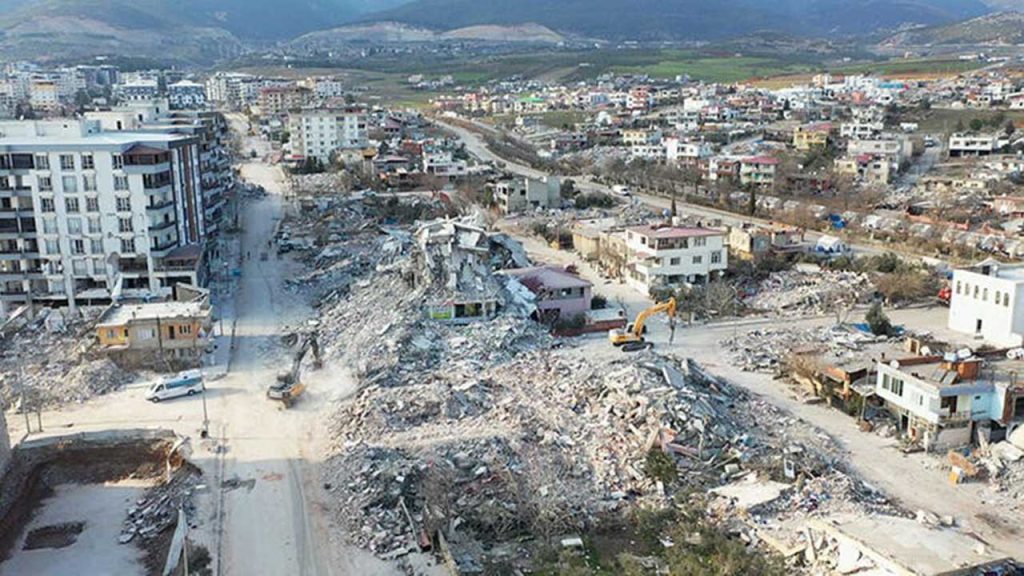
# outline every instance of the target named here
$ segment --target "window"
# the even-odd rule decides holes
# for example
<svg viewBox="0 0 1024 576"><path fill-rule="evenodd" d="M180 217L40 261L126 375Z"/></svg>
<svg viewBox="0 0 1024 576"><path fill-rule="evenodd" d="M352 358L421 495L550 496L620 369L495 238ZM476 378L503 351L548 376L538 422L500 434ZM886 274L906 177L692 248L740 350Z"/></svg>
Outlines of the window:
<svg viewBox="0 0 1024 576"><path fill-rule="evenodd" d="M982 294L982 301L987 302L988 297L988 293L989 291L987 287L983 289Z"/></svg>
<svg viewBox="0 0 1024 576"><path fill-rule="evenodd" d="M86 275L90 272L88 272L87 260L74 260L72 263L72 271L74 275Z"/></svg>
<svg viewBox="0 0 1024 576"><path fill-rule="evenodd" d="M131 201L129 197L116 197L116 210L119 212L131 212Z"/></svg>
<svg viewBox="0 0 1024 576"><path fill-rule="evenodd" d="M40 176L36 178L39 191L52 191L52 179L48 176Z"/></svg>
<svg viewBox="0 0 1024 576"><path fill-rule="evenodd" d="M78 198L65 198L65 208L68 213L79 213L79 202Z"/></svg>
<svg viewBox="0 0 1024 576"><path fill-rule="evenodd" d="M104 275L106 272L106 268L104 260L101 258L93 258L92 263L93 271L94 275Z"/></svg>
<svg viewBox="0 0 1024 576"><path fill-rule="evenodd" d="M179 334L191 334L192 332L192 326L190 325L179 325Z"/></svg>
<svg viewBox="0 0 1024 576"><path fill-rule="evenodd" d="M55 212L55 206L53 198L42 198L40 202L40 208L41 212L50 213Z"/></svg>
<svg viewBox="0 0 1024 576"><path fill-rule="evenodd" d="M75 170L74 156L70 154L60 154L60 161L61 169L65 171Z"/></svg>
<svg viewBox="0 0 1024 576"><path fill-rule="evenodd" d="M86 212L90 212L92 213L99 212L99 204L98 197L86 197Z"/></svg>
<svg viewBox="0 0 1024 576"><path fill-rule="evenodd" d="M84 191L94 191L97 189L96 178L95 174L87 174L82 176L83 188Z"/></svg>
<svg viewBox="0 0 1024 576"><path fill-rule="evenodd" d="M74 176L63 176L62 179L62 185L64 193L74 193L78 191L77 180Z"/></svg>
<svg viewBox="0 0 1024 576"><path fill-rule="evenodd" d="M95 168L94 162L94 158L92 154L84 154L81 156L82 162L82 169L86 170L90 170Z"/></svg>
<svg viewBox="0 0 1024 576"><path fill-rule="evenodd" d="M892 393L898 396L903 396L903 390L904 384L903 380L896 378L892 378L891 383L891 389Z"/></svg>
<svg viewBox="0 0 1024 576"><path fill-rule="evenodd" d="M1010 297L1009 293L1005 293L1004 296L1003 303L1004 307L1008 307L1010 302Z"/></svg>
<svg viewBox="0 0 1024 576"><path fill-rule="evenodd" d="M35 156L35 168L38 170L48 170L50 166L49 165L49 157L44 154Z"/></svg>
<svg viewBox="0 0 1024 576"><path fill-rule="evenodd" d="M997 306L1001 301L1001 291L997 290L995 292L995 299L994 301Z"/></svg>
<svg viewBox="0 0 1024 576"><path fill-rule="evenodd" d="M706 238L702 237L698 237L693 239L693 245L696 247L701 247L706 245Z"/></svg>
<svg viewBox="0 0 1024 576"><path fill-rule="evenodd" d="M127 176L114 176L114 189L117 191L125 191L129 189L129 184Z"/></svg>
<svg viewBox="0 0 1024 576"><path fill-rule="evenodd" d="M98 239L90 239L90 253L95 254L103 254L103 244L102 240Z"/></svg>
<svg viewBox="0 0 1024 576"><path fill-rule="evenodd" d="M67 223L68 234L80 234L82 231L82 222L80 218L76 217L72 218L67 218Z"/></svg>
<svg viewBox="0 0 1024 576"><path fill-rule="evenodd" d="M673 266L677 266L681 264L681 258L677 257L670 259L670 264Z"/></svg>
<svg viewBox="0 0 1024 576"><path fill-rule="evenodd" d="M122 155L118 154L114 154L112 157L112 163L113 169L117 170L119 169L123 169L124 165L124 159Z"/></svg>
<svg viewBox="0 0 1024 576"><path fill-rule="evenodd" d="M694 255L692 259L692 263L695 264L701 264L702 262L702 256L700 255Z"/></svg>
<svg viewBox="0 0 1024 576"><path fill-rule="evenodd" d="M125 238L121 240L121 252L126 254L130 254L135 252L135 243L133 238Z"/></svg>
<svg viewBox="0 0 1024 576"><path fill-rule="evenodd" d="M87 218L88 232L95 234L101 232L101 222L100 217L96 216L91 216Z"/></svg>
<svg viewBox="0 0 1024 576"><path fill-rule="evenodd" d="M57 223L55 218L43 218L43 232L47 234L56 234L58 230L57 229Z"/></svg>
<svg viewBox="0 0 1024 576"><path fill-rule="evenodd" d="M128 232L132 232L133 228L132 221L130 217L122 217L118 219L119 225L119 231L123 233Z"/></svg>
<svg viewBox="0 0 1024 576"><path fill-rule="evenodd" d="M84 241L80 239L74 239L70 241L71 249L72 254L79 255L85 254L85 250Z"/></svg>
<svg viewBox="0 0 1024 576"><path fill-rule="evenodd" d="M716 251L711 253L711 263L713 264L717 264L721 262L721 253L720 251Z"/></svg>
<svg viewBox="0 0 1024 576"><path fill-rule="evenodd" d="M973 298L976 299L978 298L979 294L979 286L977 285L975 285L973 291Z"/></svg>

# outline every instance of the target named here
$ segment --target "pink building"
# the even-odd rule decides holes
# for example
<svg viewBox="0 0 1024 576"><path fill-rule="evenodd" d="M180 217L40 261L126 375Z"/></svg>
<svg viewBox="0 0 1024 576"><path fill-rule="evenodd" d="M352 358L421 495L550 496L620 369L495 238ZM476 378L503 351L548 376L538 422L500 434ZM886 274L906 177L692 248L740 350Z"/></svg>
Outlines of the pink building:
<svg viewBox="0 0 1024 576"><path fill-rule="evenodd" d="M502 273L516 278L537 296L537 305L541 321L553 321L560 318L567 319L585 313L590 310L592 294L592 284L576 275L554 266L540 266L531 268L507 270Z"/></svg>

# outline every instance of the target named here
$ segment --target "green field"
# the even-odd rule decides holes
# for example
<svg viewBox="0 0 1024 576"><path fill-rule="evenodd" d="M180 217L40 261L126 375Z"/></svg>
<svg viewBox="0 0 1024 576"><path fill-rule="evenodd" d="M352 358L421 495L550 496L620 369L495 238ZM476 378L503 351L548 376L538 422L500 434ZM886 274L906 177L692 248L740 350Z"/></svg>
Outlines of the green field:
<svg viewBox="0 0 1024 576"><path fill-rule="evenodd" d="M853 74L871 73L890 76L919 74L923 75L948 74L957 74L977 69L985 66L985 62L973 61L963 61L956 59L898 59L888 61L841 66L831 70L836 73Z"/></svg>
<svg viewBox="0 0 1024 576"><path fill-rule="evenodd" d="M758 77L765 77L813 71L811 66L773 57L733 56L707 56L687 51L673 50L664 50L660 54L664 59L648 64L621 65L611 66L610 71L622 73L638 73L660 78L672 78L682 75L688 75L692 78L712 82L732 83Z"/></svg>

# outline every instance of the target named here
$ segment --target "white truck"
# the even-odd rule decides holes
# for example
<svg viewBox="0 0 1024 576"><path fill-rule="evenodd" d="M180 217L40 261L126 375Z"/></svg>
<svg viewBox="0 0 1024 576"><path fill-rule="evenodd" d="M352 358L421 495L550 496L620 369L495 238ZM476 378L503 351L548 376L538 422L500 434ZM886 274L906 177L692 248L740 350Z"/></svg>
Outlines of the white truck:
<svg viewBox="0 0 1024 576"><path fill-rule="evenodd" d="M616 194L622 196L627 197L632 195L632 191L629 186L621 185L614 185L611 190Z"/></svg>
<svg viewBox="0 0 1024 576"><path fill-rule="evenodd" d="M190 396L206 391L201 370L187 370L171 376L162 377L154 383L146 393L145 398L155 403L168 399L184 396Z"/></svg>

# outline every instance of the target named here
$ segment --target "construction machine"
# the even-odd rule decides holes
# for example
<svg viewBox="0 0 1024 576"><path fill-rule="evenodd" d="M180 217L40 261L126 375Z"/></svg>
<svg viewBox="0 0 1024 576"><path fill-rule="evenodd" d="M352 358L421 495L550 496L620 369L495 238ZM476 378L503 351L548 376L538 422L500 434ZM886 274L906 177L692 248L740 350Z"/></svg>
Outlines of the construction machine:
<svg viewBox="0 0 1024 576"><path fill-rule="evenodd" d="M624 329L614 329L609 331L609 340L614 346L619 347L625 352L635 351L652 347L654 345L645 340L646 327L645 323L653 315L664 312L668 315L671 327L674 331L676 308L676 301L674 297L666 301L655 305L641 312L632 323L628 324Z"/></svg>
<svg viewBox="0 0 1024 576"><path fill-rule="evenodd" d="M286 408L290 408L298 397L304 393L305 386L300 377L301 365L307 353L312 349L313 355L313 368L318 369L322 367L321 353L316 332L308 332L303 334L295 333L284 336L282 340L293 347L294 351L290 369L279 372L275 382L267 388L267 397L272 400L281 401Z"/></svg>

